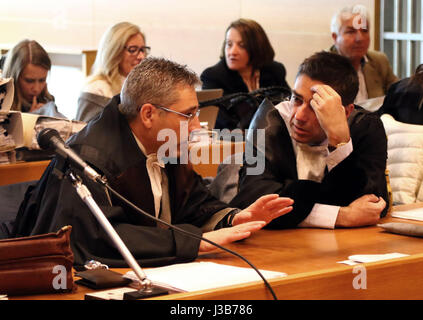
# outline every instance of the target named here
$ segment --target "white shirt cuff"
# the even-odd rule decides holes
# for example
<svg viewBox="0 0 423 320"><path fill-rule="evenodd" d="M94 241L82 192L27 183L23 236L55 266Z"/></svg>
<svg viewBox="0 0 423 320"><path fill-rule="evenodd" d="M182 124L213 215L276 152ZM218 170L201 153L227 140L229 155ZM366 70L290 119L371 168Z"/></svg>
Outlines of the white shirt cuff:
<svg viewBox="0 0 423 320"><path fill-rule="evenodd" d="M339 211L340 207L338 206L329 205L316 203L313 207L310 213L298 226L301 227L316 227L321 228L334 229L336 221Z"/></svg>
<svg viewBox="0 0 423 320"><path fill-rule="evenodd" d="M353 147L351 137L347 144L341 146L337 148L332 152L331 151L327 157L326 161L329 173L337 164L341 162L351 154L353 150Z"/></svg>

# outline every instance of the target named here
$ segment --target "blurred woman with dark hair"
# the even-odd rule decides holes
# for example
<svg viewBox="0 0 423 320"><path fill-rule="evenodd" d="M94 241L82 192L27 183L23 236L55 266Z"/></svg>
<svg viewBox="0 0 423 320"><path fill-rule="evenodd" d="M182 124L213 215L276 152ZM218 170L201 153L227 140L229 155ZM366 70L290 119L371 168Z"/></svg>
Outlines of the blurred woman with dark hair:
<svg viewBox="0 0 423 320"><path fill-rule="evenodd" d="M390 88L385 98L382 106L378 111L379 115L385 114L390 114L395 120L406 123L423 125L423 64L420 64L416 69L415 73L412 77L403 79L393 84Z"/></svg>
<svg viewBox="0 0 423 320"><path fill-rule="evenodd" d="M248 92L272 86L282 86L289 87L285 79L286 75L285 67L281 63L274 61L275 53L263 28L256 21L249 19L239 19L230 24L225 33L225 39L222 48L219 62L213 66L206 69L201 73L202 89L223 89L224 95L242 92ZM215 127L219 129L219 116Z"/></svg>

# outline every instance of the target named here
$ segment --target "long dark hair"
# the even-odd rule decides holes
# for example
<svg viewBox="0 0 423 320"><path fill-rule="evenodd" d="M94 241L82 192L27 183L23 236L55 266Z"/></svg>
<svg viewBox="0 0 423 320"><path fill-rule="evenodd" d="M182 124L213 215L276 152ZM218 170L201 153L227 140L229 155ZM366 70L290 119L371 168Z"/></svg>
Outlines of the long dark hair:
<svg viewBox="0 0 423 320"><path fill-rule="evenodd" d="M416 69L415 73L410 79L410 84L412 83L416 83L421 85L422 87L423 85L423 64L420 64Z"/></svg>
<svg viewBox="0 0 423 320"><path fill-rule="evenodd" d="M275 54L274 50L263 28L256 21L249 19L239 19L232 22L225 31L225 40L222 47L220 58L224 60L225 56L226 35L230 28L236 29L241 35L244 44L249 56L249 63L253 68L253 70L257 70L273 61Z"/></svg>
<svg viewBox="0 0 423 320"><path fill-rule="evenodd" d="M416 69L415 74L410 78L409 85L416 85L421 87L422 89L423 87L423 64L420 64ZM423 98L422 98L418 105L418 110L422 110L423 104Z"/></svg>

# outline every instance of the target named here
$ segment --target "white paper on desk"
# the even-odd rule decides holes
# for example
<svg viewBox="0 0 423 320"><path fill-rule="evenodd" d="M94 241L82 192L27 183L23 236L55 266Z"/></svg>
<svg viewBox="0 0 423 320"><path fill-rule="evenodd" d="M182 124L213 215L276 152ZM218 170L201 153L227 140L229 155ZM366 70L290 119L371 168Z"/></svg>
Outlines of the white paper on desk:
<svg viewBox="0 0 423 320"><path fill-rule="evenodd" d="M148 269L144 270L149 280L155 284L168 289L180 292L188 292L215 288L263 280L254 269L248 268L237 267L208 262L191 262L193 263L177 264L163 267ZM273 271L259 270L266 279L269 279L286 276L286 273ZM137 279L133 271L129 271L125 276L133 280Z"/></svg>
<svg viewBox="0 0 423 320"><path fill-rule="evenodd" d="M8 132L8 139L0 142L0 152L10 151L23 146L24 141L23 132L23 126L22 122L21 113L17 111L10 111L7 115L8 123L2 125L4 129Z"/></svg>
<svg viewBox="0 0 423 320"><path fill-rule="evenodd" d="M337 262L340 263L350 265L354 265L360 263L364 263L373 262L403 257L408 256L408 254L394 253L389 253L385 254L365 254L353 255L348 257L348 260Z"/></svg>
<svg viewBox="0 0 423 320"><path fill-rule="evenodd" d="M76 121L67 119L52 117L42 115L27 113L23 113L21 114L23 126L24 144L27 148L32 149L40 149L39 145L38 147L37 136L38 132L45 128L51 128L56 129L63 140L65 141L73 134L81 130L85 127L86 123L80 121Z"/></svg>
<svg viewBox="0 0 423 320"><path fill-rule="evenodd" d="M414 220L423 221L423 208L415 208L417 209L413 209L404 211L396 211L392 212L392 217L405 219Z"/></svg>

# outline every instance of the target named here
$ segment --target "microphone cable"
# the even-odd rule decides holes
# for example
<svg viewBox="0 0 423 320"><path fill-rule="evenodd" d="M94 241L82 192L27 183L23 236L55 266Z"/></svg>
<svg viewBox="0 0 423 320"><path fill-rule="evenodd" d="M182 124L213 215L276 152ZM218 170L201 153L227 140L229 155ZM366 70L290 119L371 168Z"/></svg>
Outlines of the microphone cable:
<svg viewBox="0 0 423 320"><path fill-rule="evenodd" d="M252 268L256 271L256 272L262 279L265 285L270 292L274 300L278 300L276 295L271 286L259 270L247 259L241 255L216 243L212 241L182 229L155 217L149 214L140 208L138 207L121 195L100 178L97 178L96 181L98 182L109 190L116 196L121 200L131 207L145 216L157 222L165 225L172 229L184 234L190 237L192 237L198 240L207 242L212 245L234 255L239 258L245 262Z"/></svg>

